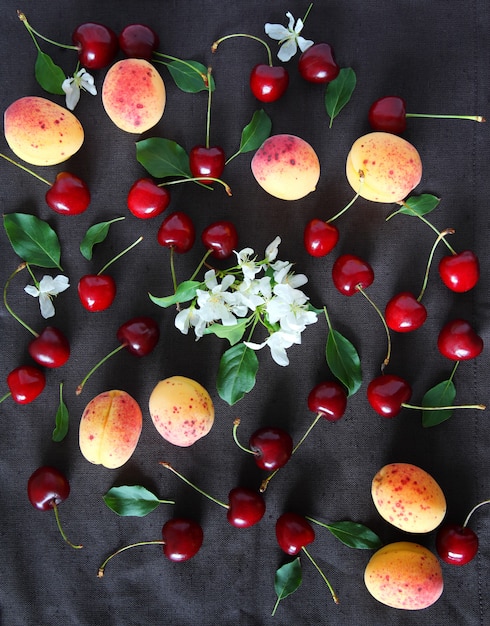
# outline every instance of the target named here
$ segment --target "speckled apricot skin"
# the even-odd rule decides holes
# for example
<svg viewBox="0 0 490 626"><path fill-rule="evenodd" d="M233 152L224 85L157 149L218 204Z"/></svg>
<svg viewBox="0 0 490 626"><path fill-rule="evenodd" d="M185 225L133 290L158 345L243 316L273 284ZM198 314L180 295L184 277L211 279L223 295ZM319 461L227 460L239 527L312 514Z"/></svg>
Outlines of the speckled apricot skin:
<svg viewBox="0 0 490 626"><path fill-rule="evenodd" d="M79 446L84 457L91 463L113 469L120 467L126 463L132 455L138 443L142 428L142 411L135 399L125 391L117 390L110 390L102 393L93 398L87 405L82 415L79 431Z"/></svg>
<svg viewBox="0 0 490 626"><path fill-rule="evenodd" d="M102 88L102 102L107 115L117 127L129 133L140 134L154 127L160 120L164 112L166 101L166 89L162 78L153 65L144 59L128 58L117 62L109 69L105 77Z"/></svg>
<svg viewBox="0 0 490 626"><path fill-rule="evenodd" d="M278 134L267 138L253 156L251 163L252 173L259 185L268 193L277 198L285 200L296 200L304 197L315 190L320 174L320 165L318 157L311 145L304 140L296 136L287 134Z"/></svg>
<svg viewBox="0 0 490 626"><path fill-rule="evenodd" d="M188 447L207 434L212 428L214 421L214 406L211 398L205 388L192 379L181 376L173 376L159 382L152 391L149 401L149 411L156 429L163 438L174 445L182 447Z"/></svg>
<svg viewBox="0 0 490 626"><path fill-rule="evenodd" d="M446 501L443 491L433 477L424 470L414 465L406 463L393 463L385 466L378 471L372 481L372 495L373 501L380 515L387 521L401 530L412 533L428 533L438 527L444 518L446 511Z"/></svg>
<svg viewBox="0 0 490 626"><path fill-rule="evenodd" d="M420 182L422 175L422 164L420 156L415 147L400 136L383 132L374 132L363 136L356 140L349 151L346 162L346 175L349 183L357 194L368 200L383 203L395 203L406 199L409 194ZM360 171L364 175L361 183Z"/></svg>
<svg viewBox="0 0 490 626"><path fill-rule="evenodd" d="M442 594L444 585L442 571L438 558L430 550L416 543L403 541L389 544L378 550L371 558L366 567L364 575L364 581L368 590L374 598L383 604L396 609L417 610L427 608L436 602Z"/></svg>
<svg viewBox="0 0 490 626"><path fill-rule="evenodd" d="M84 131L81 124L74 114L65 108L45 98L34 96L26 96L14 101L4 112L4 132L7 143L16 156L29 164L43 166L55 165L66 161L80 149L84 141Z"/></svg>

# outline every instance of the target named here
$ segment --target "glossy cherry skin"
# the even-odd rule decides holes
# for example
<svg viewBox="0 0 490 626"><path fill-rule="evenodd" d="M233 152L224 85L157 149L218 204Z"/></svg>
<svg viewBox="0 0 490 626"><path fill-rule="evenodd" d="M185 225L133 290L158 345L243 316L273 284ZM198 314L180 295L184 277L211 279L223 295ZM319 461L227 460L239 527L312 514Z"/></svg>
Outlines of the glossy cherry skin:
<svg viewBox="0 0 490 626"><path fill-rule="evenodd" d="M150 353L155 347L158 342L160 335L160 331L158 325L151 317L141 316L130 319L120 326L117 332L117 338L134 356L143 357Z"/></svg>
<svg viewBox="0 0 490 626"><path fill-rule="evenodd" d="M439 350L443 356L455 361L472 359L476 357L482 352L484 345L482 338L476 332L470 324L465 319L455 319L446 323L440 332L438 337L437 344Z"/></svg>
<svg viewBox="0 0 490 626"><path fill-rule="evenodd" d="M37 398L44 389L46 382L44 373L35 366L28 365L24 365L16 368L9 373L7 377L7 384L11 393L12 399L19 404L28 404Z"/></svg>
<svg viewBox="0 0 490 626"><path fill-rule="evenodd" d="M388 96L379 99L372 104L368 113L368 118L371 128L376 131L382 131L397 134L402 134L406 128L406 103L404 99L397 96Z"/></svg>
<svg viewBox="0 0 490 626"><path fill-rule="evenodd" d="M478 537L472 529L455 524L445 524L439 528L436 537L436 549L441 559L448 564L461 566L466 564L472 560L476 555L478 551L479 543Z"/></svg>
<svg viewBox="0 0 490 626"><path fill-rule="evenodd" d="M142 219L148 219L153 218L163 213L170 203L170 193L166 187L157 185L151 178L142 178L135 181L128 192L127 201L127 205L130 212L136 217Z"/></svg>
<svg viewBox="0 0 490 626"><path fill-rule="evenodd" d="M165 523L162 528L162 538L164 543L163 550L165 556L170 560L176 562L182 562L188 560L197 554L201 547L203 542L203 532L201 526L193 520L182 518L172 518Z"/></svg>
<svg viewBox="0 0 490 626"><path fill-rule="evenodd" d="M374 280L374 274L373 270L369 264L357 256L350 254L344 254L337 258L332 267L332 276L334 284L338 291L344 295L348 296L352 296L358 292L358 287L365 288L371 285Z"/></svg>
<svg viewBox="0 0 490 626"><path fill-rule="evenodd" d="M367 398L372 408L380 415L387 418L392 418L399 414L402 408L404 403L408 402L412 394L412 390L408 382L399 376L388 374L384 374L374 379L369 383L367 391Z"/></svg>
<svg viewBox="0 0 490 626"><path fill-rule="evenodd" d="M395 331L404 333L413 331L421 327L425 322L427 318L427 311L424 305L416 299L416 298L411 292L401 292L393 297L386 306L385 311L385 320L389 328Z"/></svg>
<svg viewBox="0 0 490 626"><path fill-rule="evenodd" d="M126 57L143 59L151 61L154 51L158 49L160 43L158 34L150 27L143 24L136 23L127 25L121 32L118 38L119 47Z"/></svg>
<svg viewBox="0 0 490 626"><path fill-rule="evenodd" d="M60 172L57 176L55 181L45 194L45 200L49 207L56 212L63 215L78 215L84 212L89 206L91 199L91 194L85 182L76 176L68 172Z"/></svg>
<svg viewBox="0 0 490 626"><path fill-rule="evenodd" d="M259 101L268 103L273 102L281 98L288 88L289 82L289 75L285 67L279 66L272 66L265 64L258 64L252 69L249 82L252 93Z"/></svg>
<svg viewBox="0 0 490 626"><path fill-rule="evenodd" d="M227 520L232 526L240 528L247 528L252 526L259 522L265 513L266 507L263 496L259 493L244 487L236 487L229 492L228 499L228 503Z"/></svg>
<svg viewBox="0 0 490 626"><path fill-rule="evenodd" d="M39 510L45 511L53 508L68 498L70 491L70 487L68 479L57 468L50 466L42 466L35 470L28 480L27 487L28 498L32 505Z"/></svg>
<svg viewBox="0 0 490 626"><path fill-rule="evenodd" d="M274 471L284 466L289 460L291 456L293 448L293 441L291 435L283 429L271 427L262 427L252 434L249 441L249 447L255 454L255 463L261 469L269 471Z"/></svg>
<svg viewBox="0 0 490 626"><path fill-rule="evenodd" d="M211 178L220 178L224 170L226 157L222 148L218 146L207 147L202 145L197 145L192 148L189 154L189 166L193 177L199 179L199 181L210 185L214 182L207 179Z"/></svg>
<svg viewBox="0 0 490 626"><path fill-rule="evenodd" d="M195 240L195 229L191 218L183 212L177 211L167 216L162 223L157 234L157 241L161 246L173 248L177 253L186 253L193 247Z"/></svg>
<svg viewBox="0 0 490 626"><path fill-rule="evenodd" d="M308 396L307 402L309 410L315 413L321 413L326 420L333 422L338 420L344 415L347 404L347 394L345 388L339 383L335 381L325 381L316 385L310 392Z"/></svg>
<svg viewBox="0 0 490 626"><path fill-rule="evenodd" d="M81 66L87 69L100 69L105 67L112 63L116 56L118 49L118 37L111 29L101 24L93 22L88 22L77 27L73 33L72 40L78 49L78 56Z"/></svg>
<svg viewBox="0 0 490 626"><path fill-rule="evenodd" d="M64 334L58 329L47 325L43 330L36 338L31 341L28 347L28 351L31 357L40 365L50 368L55 368L60 367L68 361L70 354L70 346L68 341Z"/></svg>
<svg viewBox="0 0 490 626"><path fill-rule="evenodd" d="M309 522L301 515L291 512L286 512L277 519L275 529L277 542L282 550L289 555L297 555L303 547L313 542L315 538L315 531Z"/></svg>
<svg viewBox="0 0 490 626"><path fill-rule="evenodd" d="M480 267L478 258L471 250L467 250L460 253L443 257L439 263L439 274L444 284L450 289L455 292L462 293L471 290L478 282L480 275Z"/></svg>
<svg viewBox="0 0 490 626"><path fill-rule="evenodd" d="M237 248L238 242L238 234L233 222L223 220L211 224L203 230L201 237L202 242L206 248L210 250L213 257L220 259L225 259L231 256Z"/></svg>
<svg viewBox="0 0 490 626"><path fill-rule="evenodd" d="M313 83L327 83L333 80L338 76L340 69L335 60L333 48L327 43L318 43L311 46L301 54L298 64L298 69L301 76L306 80Z"/></svg>
<svg viewBox="0 0 490 626"><path fill-rule="evenodd" d="M111 306L116 296L116 283L112 276L103 274L98 275L85 275L79 280L78 287L78 294L81 302L85 309L92 312L103 311Z"/></svg>
<svg viewBox="0 0 490 626"><path fill-rule="evenodd" d="M314 218L307 223L304 231L303 242L306 250L312 257L320 257L325 256L330 253L336 245L339 238L339 232L336 226L328 223L318 218Z"/></svg>

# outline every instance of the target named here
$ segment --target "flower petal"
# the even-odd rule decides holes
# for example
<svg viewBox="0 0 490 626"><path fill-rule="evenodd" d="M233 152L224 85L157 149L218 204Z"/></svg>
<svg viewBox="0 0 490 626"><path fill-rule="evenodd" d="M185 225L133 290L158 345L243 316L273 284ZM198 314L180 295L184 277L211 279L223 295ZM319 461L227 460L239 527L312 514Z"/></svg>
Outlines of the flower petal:
<svg viewBox="0 0 490 626"><path fill-rule="evenodd" d="M296 54L297 50L297 45L295 39L289 39L281 46L277 55L279 60L283 62L287 62Z"/></svg>
<svg viewBox="0 0 490 626"><path fill-rule="evenodd" d="M38 297L40 294L40 292L35 286L31 285L26 285L28 286L24 287L25 292L34 297Z"/></svg>
<svg viewBox="0 0 490 626"><path fill-rule="evenodd" d="M52 302L50 296L42 292L39 297L40 310L42 317L46 319L55 316L55 310Z"/></svg>
<svg viewBox="0 0 490 626"><path fill-rule="evenodd" d="M298 37L297 38L297 42L298 46L302 52L303 52L312 46L315 43L311 40L308 40L300 36Z"/></svg>
<svg viewBox="0 0 490 626"><path fill-rule="evenodd" d="M272 39L280 41L290 36L290 32L283 26L279 24L266 23L264 28L267 35Z"/></svg>

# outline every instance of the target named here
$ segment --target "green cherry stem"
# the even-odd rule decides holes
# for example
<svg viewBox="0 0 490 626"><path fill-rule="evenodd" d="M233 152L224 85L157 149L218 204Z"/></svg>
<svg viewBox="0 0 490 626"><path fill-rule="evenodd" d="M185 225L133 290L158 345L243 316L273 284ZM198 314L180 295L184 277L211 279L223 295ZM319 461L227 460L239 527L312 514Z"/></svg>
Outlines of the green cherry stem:
<svg viewBox="0 0 490 626"><path fill-rule="evenodd" d="M363 170L359 170L359 189L355 196L351 200L347 205L336 214L325 222L328 224L337 219L347 211L357 200L360 196L365 178Z"/></svg>
<svg viewBox="0 0 490 626"><path fill-rule="evenodd" d="M79 50L75 45L63 44L50 39L37 31L30 25L25 15L22 11L18 10L17 13L18 17L23 23L26 28L33 39L39 51L39 47L36 41L35 36L53 45L63 48L73 50Z"/></svg>
<svg viewBox="0 0 490 626"><path fill-rule="evenodd" d="M21 169L30 174L42 182L51 187L52 183L33 171L22 164L1 153L0 152L0 157Z"/></svg>
<svg viewBox="0 0 490 626"><path fill-rule="evenodd" d="M177 62L182 64L187 67L192 71L196 73L201 77L206 88L208 87L208 75L202 72L189 62L173 56L156 51L153 52L153 61L159 63L168 67L170 63L167 63L159 59L162 58L167 59L172 62Z"/></svg>
<svg viewBox="0 0 490 626"><path fill-rule="evenodd" d="M390 361L391 355L392 344L390 331L383 314L382 313L379 308L374 302L367 294L360 284L356 288L358 292L362 294L371 305L377 313L381 320L383 324L385 331L387 339L387 352L382 364L381 369L383 371Z"/></svg>
<svg viewBox="0 0 490 626"><path fill-rule="evenodd" d="M427 411L425 410L434 411L446 410L457 409L470 409L485 410L487 405L479 404L471 404L453 405L433 407L434 406L424 406L414 405L406 403L402 403L402 407L406 408Z"/></svg>
<svg viewBox="0 0 490 626"><path fill-rule="evenodd" d="M240 423L240 418L236 418L233 423L233 437L236 444L241 450L245 452L253 455L256 456L256 453L252 450L249 449L242 445L238 439L237 434L237 430Z"/></svg>
<svg viewBox="0 0 490 626"><path fill-rule="evenodd" d="M208 149L210 145L210 133L211 111L212 94L211 83L211 71L213 70L209 66L207 71L208 87L208 99L207 104L206 127L206 136L205 145Z"/></svg>
<svg viewBox="0 0 490 626"><path fill-rule="evenodd" d="M206 188L211 191L213 189L209 187L210 186L200 182L202 178L196 177L187 177L170 181L166 181L157 185L160 187L168 186L170 185L188 182L196 182L201 186ZM206 180L217 182L223 186L228 196L232 197L232 192L230 187L227 183L220 179L211 177L206 177Z"/></svg>
<svg viewBox="0 0 490 626"><path fill-rule="evenodd" d="M62 537L67 544L71 547L75 549L80 549L83 547L82 545L74 544L69 540L64 531L61 525L61 523L59 517L58 507L55 502L54 504L53 502L53 508L57 525L57 526Z"/></svg>
<svg viewBox="0 0 490 626"><path fill-rule="evenodd" d="M10 391L0 397L0 404L5 400L11 396L11 392Z"/></svg>
<svg viewBox="0 0 490 626"><path fill-rule="evenodd" d="M487 121L483 116L477 115L455 115L447 114L449 115L441 114L424 114L406 113L404 117L411 118L421 118L444 119L457 119L468 120L483 123Z"/></svg>
<svg viewBox="0 0 490 626"><path fill-rule="evenodd" d="M101 579L104 575L105 567L112 558L131 548L136 547L150 545L165 545L165 541L161 540L149 540L147 541L142 541L138 542L128 545L122 547L108 557L106 559L99 567L97 576Z"/></svg>
<svg viewBox="0 0 490 626"><path fill-rule="evenodd" d="M233 34L227 35L215 41L212 45L211 49L212 53L215 53L218 47L222 42L231 38L238 37L244 37L252 39L259 42L259 43L263 44L267 51L268 57L268 62L270 67L274 66L273 65L272 58L272 53L270 48L268 44L263 40L256 36L248 34L242 33L237 33Z"/></svg>
<svg viewBox="0 0 490 626"><path fill-rule="evenodd" d="M10 276L7 280L4 286L3 293L3 299L5 307L10 314L15 319L27 330L36 338L40 335L35 331L14 312L8 303L7 298L7 291L11 281L15 276L18 273L29 266L26 262L22 262Z"/></svg>
<svg viewBox="0 0 490 626"><path fill-rule="evenodd" d="M215 498L206 492L202 490L177 471L170 463L166 462L159 462L159 464L173 472L176 475L187 484L198 492L202 495L224 508L229 509L229 506L223 502Z"/></svg>
<svg viewBox="0 0 490 626"><path fill-rule="evenodd" d="M98 273L99 276L101 274L116 261L138 244L143 240L143 236L141 236L126 248L119 253L107 263L106 264Z"/></svg>
<svg viewBox="0 0 490 626"><path fill-rule="evenodd" d="M484 505L489 504L490 504L490 499L487 499L474 506L467 516L463 524L463 528L466 527L469 522L469 520L473 513L479 508Z"/></svg>
<svg viewBox="0 0 490 626"><path fill-rule="evenodd" d="M332 596L333 601L337 604L339 604L339 599L331 584L319 566L313 558L307 549L303 545L302 550L317 570L327 586Z"/></svg>
<svg viewBox="0 0 490 626"><path fill-rule="evenodd" d="M435 251L439 243L446 235L450 234L454 234L454 229L448 228L441 232L437 237L432 247L427 263L422 286L421 291L418 297L417 296L417 301L420 302L425 292L427 286L429 273Z"/></svg>
<svg viewBox="0 0 490 626"><path fill-rule="evenodd" d="M428 220L422 215L413 210L405 201L401 201L396 203L408 210L411 214L416 216L434 231L437 235L441 234L435 226ZM442 236L442 239L447 247L454 256L456 252L446 239L445 236ZM393 215L386 218L390 219Z"/></svg>
<svg viewBox="0 0 490 626"><path fill-rule="evenodd" d="M212 249L208 249L192 275L189 280L194 280L201 269L205 264L208 258L212 253Z"/></svg>
<svg viewBox="0 0 490 626"><path fill-rule="evenodd" d="M108 354L95 365L86 375L80 384L76 387L76 395L80 395L86 382L98 368L106 362L110 358L126 347L128 343L122 343L116 348Z"/></svg>

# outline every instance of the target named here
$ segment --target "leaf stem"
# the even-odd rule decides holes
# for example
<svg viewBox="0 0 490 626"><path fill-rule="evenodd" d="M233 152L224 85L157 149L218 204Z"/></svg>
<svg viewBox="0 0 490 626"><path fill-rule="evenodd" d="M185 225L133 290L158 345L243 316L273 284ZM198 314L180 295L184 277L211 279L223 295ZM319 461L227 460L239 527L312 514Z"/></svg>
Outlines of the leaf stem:
<svg viewBox="0 0 490 626"><path fill-rule="evenodd" d="M272 60L272 55L271 50L269 46L265 41L258 37L253 35L242 33L234 33L236 34L231 34L223 37L215 41L212 45L211 49L212 53L215 53L219 44L228 39L236 37L246 37L262 43L267 50L269 67L273 65Z"/></svg>
<svg viewBox="0 0 490 626"><path fill-rule="evenodd" d="M78 386L76 390L76 395L80 395L86 382L96 370L110 358L128 345L125 343L123 343L108 354L93 367L84 378Z"/></svg>
<svg viewBox="0 0 490 626"><path fill-rule="evenodd" d="M10 314L15 319L27 330L36 338L40 335L35 331L14 312L10 306L7 301L7 291L11 281L15 275L28 266L27 262L22 262L16 269L7 280L4 286L3 293L3 299L5 307Z"/></svg>
<svg viewBox="0 0 490 626"><path fill-rule="evenodd" d="M52 183L33 171L22 164L12 159L4 154L0 153L0 157L1 157L12 164L25 171L33 176L42 182L51 187Z"/></svg>
<svg viewBox="0 0 490 626"><path fill-rule="evenodd" d="M125 254L138 244L143 240L143 236L140 236L139 238L108 262L98 273L98 275L103 274L106 269Z"/></svg>
<svg viewBox="0 0 490 626"><path fill-rule="evenodd" d="M417 301L420 302L425 292L427 286L429 273L435 251L440 240L444 238L448 234L454 234L455 230L451 228L447 228L438 235L432 247L427 263L422 286L421 291L418 297L417 296Z"/></svg>
<svg viewBox="0 0 490 626"><path fill-rule="evenodd" d="M81 545L73 544L67 537L62 527L60 522L58 508L57 504L53 501L53 508L57 525L60 533L66 543L75 549L80 549L84 546Z"/></svg>
<svg viewBox="0 0 490 626"><path fill-rule="evenodd" d="M392 344L390 331L383 314L378 307L374 302L367 294L360 284L359 286L358 284L357 289L368 301L377 313L381 320L383 324L385 331L387 339L387 352L381 367L382 372L390 361Z"/></svg>
<svg viewBox="0 0 490 626"><path fill-rule="evenodd" d="M466 519L463 524L463 527L466 527L472 514L480 507L486 504L490 504L490 498L486 500L481 502L475 506L473 508L469 513L466 518Z"/></svg>
<svg viewBox="0 0 490 626"><path fill-rule="evenodd" d="M339 604L339 599L337 595L329 581L319 566L310 554L308 550L304 547L301 547L303 551L315 567L321 576L328 588L332 596L333 601L337 604Z"/></svg>
<svg viewBox="0 0 490 626"><path fill-rule="evenodd" d="M106 566L111 559L121 553L131 548L136 547L148 545L165 545L165 541L161 540L151 540L147 541L143 541L134 543L123 547L119 549L108 557L106 559L101 565L98 570L97 576L100 578L104 576L104 571Z"/></svg>
<svg viewBox="0 0 490 626"><path fill-rule="evenodd" d="M191 482L176 470L170 463L166 462L159 462L159 464L173 472L176 475L182 480L202 495L206 497L210 500L223 507L224 508L229 509L228 505L221 501L220 501L201 489Z"/></svg>

